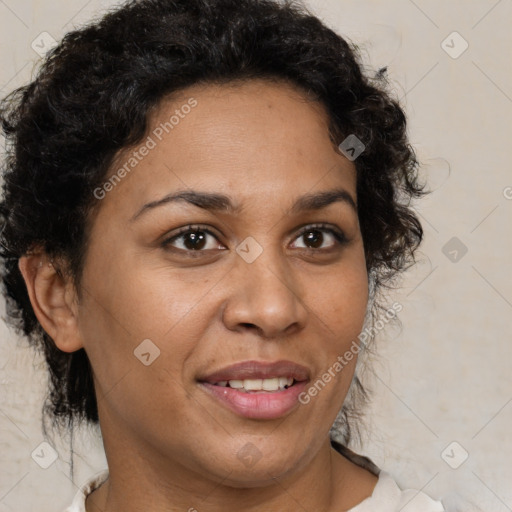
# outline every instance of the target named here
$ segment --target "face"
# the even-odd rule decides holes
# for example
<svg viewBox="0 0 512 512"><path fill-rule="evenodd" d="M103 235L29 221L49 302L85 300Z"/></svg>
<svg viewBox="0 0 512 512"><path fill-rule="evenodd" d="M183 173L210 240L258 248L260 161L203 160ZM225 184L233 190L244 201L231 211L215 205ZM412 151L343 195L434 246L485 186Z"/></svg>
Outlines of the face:
<svg viewBox="0 0 512 512"><path fill-rule="evenodd" d="M367 277L362 239L356 210L356 175L354 165L338 152L329 138L324 108L288 85L253 80L244 84L194 87L161 104L152 114L147 136L141 144L122 153L111 171L122 178L107 185L92 226L82 282L82 299L77 309L77 335L91 360L105 444L152 454L153 464L170 465L219 481L225 478L234 485L256 484L306 466L324 441L346 395L354 371L355 359L345 366L304 406L297 396L317 381L355 341L362 327L367 300Z"/></svg>

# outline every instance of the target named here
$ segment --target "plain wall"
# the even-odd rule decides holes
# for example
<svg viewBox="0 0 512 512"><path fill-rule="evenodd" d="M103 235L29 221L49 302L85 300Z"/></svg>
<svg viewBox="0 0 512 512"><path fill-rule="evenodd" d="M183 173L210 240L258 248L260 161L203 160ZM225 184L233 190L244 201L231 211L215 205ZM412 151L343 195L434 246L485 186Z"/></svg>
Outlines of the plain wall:
<svg viewBox="0 0 512 512"><path fill-rule="evenodd" d="M436 498L455 491L489 511L504 512L512 510L512 362L512 260L511 256L512 176L509 152L512 138L512 78L510 65L512 2L506 0L424 1L400 0L309 0L308 5L332 28L362 46L368 69L387 66L391 86L409 116L410 139L424 165L422 171L434 192L417 205L426 234L418 265L406 275L401 289L389 297L402 303L402 329L389 329L380 336L374 399L367 416L363 447L355 448L394 475L401 486L420 489ZM31 456L44 439L41 429L41 407L47 381L43 361L0 322L0 450L0 511L58 512L69 504L79 485L93 473L106 466L100 435L83 431L75 440L75 483L69 480L69 440L54 442L59 458L47 469L42 469ZM42 1L0 1L0 96L29 80L40 58L30 45L43 31L58 39L114 2L94 0ZM456 469L451 468L463 455L466 450L469 458ZM468 44L467 50L457 57L465 42L452 32L457 31Z"/></svg>

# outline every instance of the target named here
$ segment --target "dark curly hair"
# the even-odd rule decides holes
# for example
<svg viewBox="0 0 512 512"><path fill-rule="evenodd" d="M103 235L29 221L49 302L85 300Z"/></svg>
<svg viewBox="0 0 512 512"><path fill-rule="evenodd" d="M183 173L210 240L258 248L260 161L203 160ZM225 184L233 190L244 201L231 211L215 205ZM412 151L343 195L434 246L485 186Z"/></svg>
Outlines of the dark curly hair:
<svg viewBox="0 0 512 512"><path fill-rule="evenodd" d="M166 97L195 84L225 84L233 81L257 79L279 80L294 85L325 107L330 122L329 134L333 143L338 145L349 135L355 135L366 147L356 160L358 212L364 244L367 268L379 291L389 287L400 273L414 262L414 254L423 236L422 228L409 203L424 193L417 174L418 163L407 138L405 116L399 104L386 91L383 73L365 77L357 48L331 30L303 6L291 0L131 0L88 25L68 33L45 58L34 81L12 92L0 102L0 118L6 141L6 157L2 163L3 195L0 205L2 277L9 322L39 350L43 352L49 368L50 388L42 411L53 420L53 426L85 421L92 426L99 423L90 363L84 348L70 354L60 351L36 319L18 263L20 257L38 248L63 262L80 298L80 284L94 209L100 204L92 191L105 181L120 150L139 143L146 132L149 113ZM356 402L345 402L339 419L344 429L342 442L350 442L350 422L359 415ZM356 374L353 383L360 399L367 400L367 393Z"/></svg>

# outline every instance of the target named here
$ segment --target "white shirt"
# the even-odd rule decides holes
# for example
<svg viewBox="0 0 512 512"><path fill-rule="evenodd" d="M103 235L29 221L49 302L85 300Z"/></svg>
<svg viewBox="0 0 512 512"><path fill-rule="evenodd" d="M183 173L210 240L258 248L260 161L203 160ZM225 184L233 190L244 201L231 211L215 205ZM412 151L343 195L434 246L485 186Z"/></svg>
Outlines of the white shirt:
<svg viewBox="0 0 512 512"><path fill-rule="evenodd" d="M434 501L422 492L413 490L401 490L391 476L386 472L380 471L378 480L371 497L367 498L348 512L446 512L440 501ZM66 512L86 512L85 505L85 498L95 489L101 485L108 477L108 470L104 470L90 478L80 489L76 494L71 505L63 511Z"/></svg>

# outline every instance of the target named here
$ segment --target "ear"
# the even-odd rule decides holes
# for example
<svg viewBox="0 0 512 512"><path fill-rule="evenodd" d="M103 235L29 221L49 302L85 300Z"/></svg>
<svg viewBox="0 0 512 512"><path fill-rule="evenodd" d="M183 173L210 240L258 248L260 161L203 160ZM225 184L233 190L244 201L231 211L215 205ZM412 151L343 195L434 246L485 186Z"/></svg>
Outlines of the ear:
<svg viewBox="0 0 512 512"><path fill-rule="evenodd" d="M33 310L39 322L48 335L52 338L58 348L65 352L73 352L83 347L78 327L78 312L76 294L69 278L64 277L55 267L44 252L40 252L33 254L28 254L21 257L17 263L25 282Z"/></svg>

